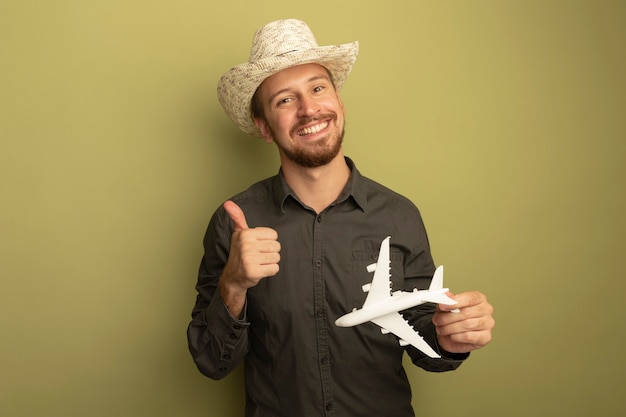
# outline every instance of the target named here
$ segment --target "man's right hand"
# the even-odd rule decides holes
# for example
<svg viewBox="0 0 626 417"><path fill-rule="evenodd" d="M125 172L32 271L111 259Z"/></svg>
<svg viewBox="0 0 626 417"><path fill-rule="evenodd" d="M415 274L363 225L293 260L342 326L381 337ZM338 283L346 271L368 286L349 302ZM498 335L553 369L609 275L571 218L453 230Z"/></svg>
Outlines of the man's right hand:
<svg viewBox="0 0 626 417"><path fill-rule="evenodd" d="M273 229L265 227L249 228L246 221L245 215L240 207L231 200L224 202L224 208L234 223L234 231L232 237L229 257L219 282L219 287L222 298L230 313L239 318L244 308L247 289L257 285L261 279L275 275L279 272L280 250L280 245L277 232Z"/></svg>

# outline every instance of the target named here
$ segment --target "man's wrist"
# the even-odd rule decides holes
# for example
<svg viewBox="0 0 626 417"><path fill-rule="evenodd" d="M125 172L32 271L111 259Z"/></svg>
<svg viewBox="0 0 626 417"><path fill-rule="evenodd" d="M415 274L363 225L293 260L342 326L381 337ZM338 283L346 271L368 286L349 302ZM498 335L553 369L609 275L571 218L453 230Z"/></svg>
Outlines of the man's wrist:
<svg viewBox="0 0 626 417"><path fill-rule="evenodd" d="M234 318L241 319L246 301L247 290L235 285L231 285L227 284L225 279L221 278L218 285L221 297L228 311Z"/></svg>

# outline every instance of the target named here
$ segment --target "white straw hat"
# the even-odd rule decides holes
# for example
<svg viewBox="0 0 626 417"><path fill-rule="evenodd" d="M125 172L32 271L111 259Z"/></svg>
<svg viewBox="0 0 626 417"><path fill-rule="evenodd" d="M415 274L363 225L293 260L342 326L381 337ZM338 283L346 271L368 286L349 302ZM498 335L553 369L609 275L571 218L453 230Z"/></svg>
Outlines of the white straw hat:
<svg viewBox="0 0 626 417"><path fill-rule="evenodd" d="M268 77L286 68L307 63L317 63L327 68L331 74L337 91L341 88L350 72L358 54L358 42L328 46L318 46L315 37L305 22L294 19L272 21L256 31L253 38L249 61L234 67L222 76L218 84L218 99L227 115L246 133L257 136L262 136L254 123L251 108L251 100L259 85Z"/></svg>

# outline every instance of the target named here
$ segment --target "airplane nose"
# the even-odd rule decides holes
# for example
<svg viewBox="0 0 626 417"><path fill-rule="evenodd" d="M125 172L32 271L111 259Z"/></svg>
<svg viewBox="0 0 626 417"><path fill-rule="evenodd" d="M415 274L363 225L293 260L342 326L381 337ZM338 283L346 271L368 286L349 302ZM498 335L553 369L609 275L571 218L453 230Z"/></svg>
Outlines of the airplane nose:
<svg viewBox="0 0 626 417"><path fill-rule="evenodd" d="M345 316L342 316L335 321L335 325L339 327L348 327L346 324Z"/></svg>

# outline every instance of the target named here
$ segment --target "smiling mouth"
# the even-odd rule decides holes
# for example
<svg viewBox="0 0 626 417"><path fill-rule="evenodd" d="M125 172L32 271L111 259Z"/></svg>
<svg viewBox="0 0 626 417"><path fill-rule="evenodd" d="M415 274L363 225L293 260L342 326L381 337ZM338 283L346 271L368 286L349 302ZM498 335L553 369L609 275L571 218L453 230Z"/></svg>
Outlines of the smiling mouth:
<svg viewBox="0 0 626 417"><path fill-rule="evenodd" d="M297 131L297 135L300 136L306 136L314 134L319 132L323 130L328 127L329 123L329 121L325 121L318 124L311 126L305 128Z"/></svg>

